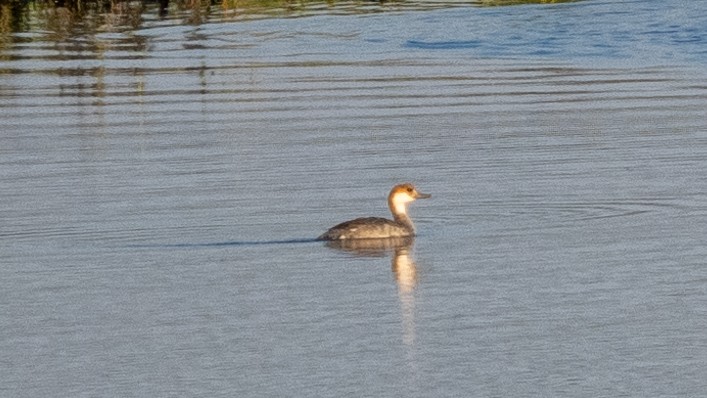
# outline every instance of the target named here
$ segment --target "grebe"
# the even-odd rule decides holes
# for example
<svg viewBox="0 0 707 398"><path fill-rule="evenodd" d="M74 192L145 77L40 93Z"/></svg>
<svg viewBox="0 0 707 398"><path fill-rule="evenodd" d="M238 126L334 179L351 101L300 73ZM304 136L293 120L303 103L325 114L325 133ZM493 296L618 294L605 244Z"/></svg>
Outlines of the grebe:
<svg viewBox="0 0 707 398"><path fill-rule="evenodd" d="M407 213L407 204L417 199L430 198L430 194L419 193L411 183L404 183L393 187L388 197L388 205L390 210L393 215L393 220L376 217L369 217L359 218L341 223L333 227L317 238L319 240L369 239L374 239L404 237L415 236L415 229L413 223Z"/></svg>

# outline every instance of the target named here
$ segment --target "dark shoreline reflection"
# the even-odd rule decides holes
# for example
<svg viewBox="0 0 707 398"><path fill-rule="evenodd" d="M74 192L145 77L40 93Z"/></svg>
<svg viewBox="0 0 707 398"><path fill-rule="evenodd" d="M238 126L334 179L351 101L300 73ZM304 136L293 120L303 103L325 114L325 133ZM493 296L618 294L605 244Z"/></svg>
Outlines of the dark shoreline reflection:
<svg viewBox="0 0 707 398"><path fill-rule="evenodd" d="M413 346L415 342L415 300L414 291L417 285L417 266L412 255L412 249L414 242L413 236L403 238L373 239L362 239L331 241L327 242L326 246L335 249L344 251L362 257L381 257L390 252L392 254L391 261L391 269L398 287L398 296L401 308L402 330L402 340L405 345Z"/></svg>
<svg viewBox="0 0 707 398"><path fill-rule="evenodd" d="M295 3L287 0L248 0L242 1L226 0L222 1L164 0L120 1L77 0L33 1L0 1L0 35L15 32L25 32L36 30L38 26L53 39L58 41L87 34L91 35L102 32L120 32L146 28L158 21L173 19L179 24L196 25L215 21L236 21L269 18L302 17L326 14L363 14L472 6L481 7L511 6L522 4L545 4L571 2L576 0L474 0L470 2L444 1L391 1L363 2L337 1L327 2L307 0Z"/></svg>

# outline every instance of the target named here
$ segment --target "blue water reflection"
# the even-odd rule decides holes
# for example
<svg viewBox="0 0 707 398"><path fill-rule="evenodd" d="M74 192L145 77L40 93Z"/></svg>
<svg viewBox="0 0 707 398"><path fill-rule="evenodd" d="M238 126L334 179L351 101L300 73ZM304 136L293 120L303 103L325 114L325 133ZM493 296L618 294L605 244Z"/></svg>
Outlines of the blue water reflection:
<svg viewBox="0 0 707 398"><path fill-rule="evenodd" d="M662 2L613 2L589 1L578 3L554 5L545 7L525 6L509 9L460 9L439 11L424 17L413 37L405 42L409 47L427 50L454 49L464 49L467 54L483 57L549 57L555 59L584 59L588 62L617 61L659 64L677 62L691 62L704 63L707 59L705 28L707 16L700 2L682 3L675 5Z"/></svg>

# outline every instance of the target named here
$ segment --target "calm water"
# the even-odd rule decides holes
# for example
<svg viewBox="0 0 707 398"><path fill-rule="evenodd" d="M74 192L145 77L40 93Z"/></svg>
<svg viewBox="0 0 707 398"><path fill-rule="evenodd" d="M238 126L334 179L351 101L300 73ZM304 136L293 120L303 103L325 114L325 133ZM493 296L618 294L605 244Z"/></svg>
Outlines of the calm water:
<svg viewBox="0 0 707 398"><path fill-rule="evenodd" d="M701 1L586 1L563 4L484 8L456 3L417 3L407 6L342 3L295 15L230 20L218 13L198 23L180 14L162 20L148 7L138 28L60 35L39 28L10 35L0 55L0 395L16 397L306 396L697 397L707 392L707 11ZM363 215L386 216L385 197L392 184L409 180L434 196L411 207L420 234L412 246L393 250L343 250L308 241L336 222Z"/></svg>

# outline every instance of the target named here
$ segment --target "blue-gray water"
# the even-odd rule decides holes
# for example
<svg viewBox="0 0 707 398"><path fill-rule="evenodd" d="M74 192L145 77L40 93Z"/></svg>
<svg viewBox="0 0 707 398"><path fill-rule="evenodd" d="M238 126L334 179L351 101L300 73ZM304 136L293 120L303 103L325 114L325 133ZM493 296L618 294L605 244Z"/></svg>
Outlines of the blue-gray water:
<svg viewBox="0 0 707 398"><path fill-rule="evenodd" d="M161 19L149 8L139 28L57 38L43 29L12 34L0 54L0 395L16 397L306 396L697 397L707 392L707 10L702 1L585 1L561 4L486 8L454 3L417 3L409 8L383 4L334 3L295 19L283 16L236 20L216 16L198 23L179 18ZM434 197L410 206L419 234L411 249L376 253L339 250L310 240L335 223L363 215L386 216L385 197L392 184L409 180Z"/></svg>

